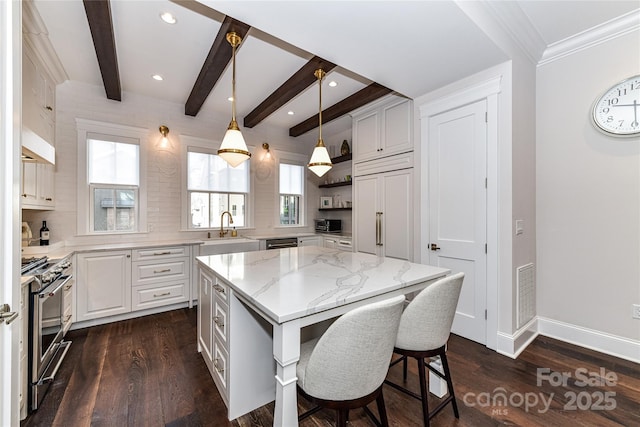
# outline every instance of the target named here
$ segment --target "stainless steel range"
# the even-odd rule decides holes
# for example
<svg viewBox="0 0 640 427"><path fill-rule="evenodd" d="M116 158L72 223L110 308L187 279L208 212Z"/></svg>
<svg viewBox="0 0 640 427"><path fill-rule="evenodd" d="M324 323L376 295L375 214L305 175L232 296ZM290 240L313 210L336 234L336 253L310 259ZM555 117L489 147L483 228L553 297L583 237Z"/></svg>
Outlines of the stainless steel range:
<svg viewBox="0 0 640 427"><path fill-rule="evenodd" d="M57 260L51 260L46 257L23 259L22 275L31 275L35 278L30 285L29 322L29 352L28 377L31 382L29 397L29 407L32 411L37 409L50 384L53 380L72 342L64 340L63 321L63 288L73 280L71 256Z"/></svg>

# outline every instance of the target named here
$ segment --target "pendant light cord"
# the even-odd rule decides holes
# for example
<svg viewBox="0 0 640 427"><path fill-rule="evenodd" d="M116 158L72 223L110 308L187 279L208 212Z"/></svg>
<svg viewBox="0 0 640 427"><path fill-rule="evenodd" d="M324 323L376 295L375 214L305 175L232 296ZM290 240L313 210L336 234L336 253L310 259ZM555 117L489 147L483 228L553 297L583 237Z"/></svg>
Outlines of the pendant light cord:
<svg viewBox="0 0 640 427"><path fill-rule="evenodd" d="M232 43L232 121L236 122L236 95L235 91L236 75L236 61L235 56L237 43L236 45L235 39Z"/></svg>

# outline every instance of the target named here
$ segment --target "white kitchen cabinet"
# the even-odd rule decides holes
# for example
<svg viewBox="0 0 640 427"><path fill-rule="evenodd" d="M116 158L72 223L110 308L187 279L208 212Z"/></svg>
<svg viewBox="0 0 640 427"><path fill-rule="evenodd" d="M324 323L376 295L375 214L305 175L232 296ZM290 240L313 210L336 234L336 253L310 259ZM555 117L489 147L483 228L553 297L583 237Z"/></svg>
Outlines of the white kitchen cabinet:
<svg viewBox="0 0 640 427"><path fill-rule="evenodd" d="M29 161L22 161L22 195L21 200L22 204L22 208L29 209L50 210L55 208L55 191L54 184L55 176L54 165L42 163L37 163Z"/></svg>
<svg viewBox="0 0 640 427"><path fill-rule="evenodd" d="M104 251L77 254L76 272L77 276L76 285L76 318L77 322L131 312L131 250L121 251Z"/></svg>
<svg viewBox="0 0 640 427"><path fill-rule="evenodd" d="M54 146L55 132L55 85L42 64L37 61L36 57L31 51L29 47L25 45L23 52L23 86L22 84L23 102L22 108L23 114L23 126L27 127Z"/></svg>
<svg viewBox="0 0 640 427"><path fill-rule="evenodd" d="M228 411L228 419L232 420L248 412L257 406L261 406L273 400L275 396L275 366L272 357L255 357L256 354L271 355L273 346L272 326L260 317L254 317L255 313L234 296L233 289L223 280L206 268L200 268L199 279L198 330L198 350L201 354ZM246 395L248 388L254 391L250 396ZM253 366L249 371L246 366Z"/></svg>
<svg viewBox="0 0 640 427"><path fill-rule="evenodd" d="M322 236L317 235L317 236L298 237L298 245L299 247L306 246L323 246Z"/></svg>
<svg viewBox="0 0 640 427"><path fill-rule="evenodd" d="M413 169L409 168L355 177L354 220L354 239L356 251L412 261L413 229Z"/></svg>
<svg viewBox="0 0 640 427"><path fill-rule="evenodd" d="M66 334L70 328L74 320L73 317L73 300L75 281L75 277L72 272L72 277L65 285L63 289L62 296L63 302L62 307L63 315L62 320L62 324L63 334L67 335Z"/></svg>
<svg viewBox="0 0 640 427"><path fill-rule="evenodd" d="M389 156L413 150L412 127L412 116L413 112L412 101L395 95L390 95L377 102L368 105L352 113L353 162L356 163Z"/></svg>
<svg viewBox="0 0 640 427"><path fill-rule="evenodd" d="M352 240L350 237L338 236L324 236L323 239L324 247L327 248L336 249L349 252L353 252Z"/></svg>
<svg viewBox="0 0 640 427"><path fill-rule="evenodd" d="M25 419L28 413L28 408L27 401L29 381L28 376L28 337L29 331L28 327L29 319L29 296L30 282L22 284L20 296L20 313L17 321L20 326L19 341L19 370L20 374L19 381L19 397L20 419Z"/></svg>

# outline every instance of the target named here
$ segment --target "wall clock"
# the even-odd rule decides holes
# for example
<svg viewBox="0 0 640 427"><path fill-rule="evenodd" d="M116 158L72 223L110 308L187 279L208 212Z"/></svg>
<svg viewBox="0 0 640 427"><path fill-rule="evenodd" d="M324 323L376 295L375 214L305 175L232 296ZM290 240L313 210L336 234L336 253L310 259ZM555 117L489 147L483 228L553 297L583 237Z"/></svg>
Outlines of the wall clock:
<svg viewBox="0 0 640 427"><path fill-rule="evenodd" d="M597 129L607 134L607 135L625 137L640 136L640 75L636 75L614 85L605 91L596 101L593 108L592 119Z"/></svg>

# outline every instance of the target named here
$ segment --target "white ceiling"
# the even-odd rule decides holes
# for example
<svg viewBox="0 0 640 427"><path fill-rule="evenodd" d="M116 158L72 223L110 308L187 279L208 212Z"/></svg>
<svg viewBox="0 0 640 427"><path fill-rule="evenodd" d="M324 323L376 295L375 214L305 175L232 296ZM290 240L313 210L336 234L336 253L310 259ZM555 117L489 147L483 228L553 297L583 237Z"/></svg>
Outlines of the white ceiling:
<svg viewBox="0 0 640 427"><path fill-rule="evenodd" d="M237 106L240 119L246 115L316 54L338 65L327 77L323 90L323 108L330 106L374 81L407 96L413 98L509 59L453 1L219 1L111 0L112 13L123 98L126 102L126 91L184 104L226 14L253 26L237 53ZM103 85L83 5L81 0L33 0L48 30L49 37L70 79L97 85ZM547 46L638 8L640 1L517 1L520 7ZM314 85L263 122L274 126L291 127L318 112L317 85ZM230 112L231 73L229 66L205 102L205 107L226 114ZM165 11L173 12L178 21L175 25L164 24L158 16ZM160 82L151 79L152 74L161 74L165 79ZM339 83L334 89L325 85L332 79ZM491 2L494 8L501 8L501 2Z"/></svg>

